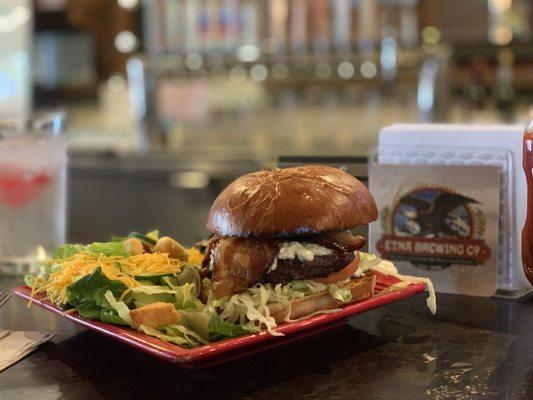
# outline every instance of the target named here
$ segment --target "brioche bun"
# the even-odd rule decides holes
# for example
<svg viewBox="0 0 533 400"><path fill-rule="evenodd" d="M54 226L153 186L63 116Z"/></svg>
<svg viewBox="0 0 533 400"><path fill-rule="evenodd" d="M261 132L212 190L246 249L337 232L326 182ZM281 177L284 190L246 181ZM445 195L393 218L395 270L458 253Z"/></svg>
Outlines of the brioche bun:
<svg viewBox="0 0 533 400"><path fill-rule="evenodd" d="M286 236L327 232L339 232L372 222L377 219L377 209L374 199L366 187L356 178L340 169L326 166L304 166L300 167L257 172L245 175L235 180L223 190L213 203L206 226L211 232L223 236L255 237Z"/></svg>

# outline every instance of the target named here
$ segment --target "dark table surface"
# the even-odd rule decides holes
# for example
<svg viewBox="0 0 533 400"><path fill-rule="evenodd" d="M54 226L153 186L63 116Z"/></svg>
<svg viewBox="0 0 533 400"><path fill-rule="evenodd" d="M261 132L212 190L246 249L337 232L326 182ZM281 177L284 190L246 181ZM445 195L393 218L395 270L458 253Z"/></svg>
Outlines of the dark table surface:
<svg viewBox="0 0 533 400"><path fill-rule="evenodd" d="M46 344L17 364L0 373L0 399L77 399L121 398L164 399L184 398L199 399L401 399L533 399L533 295L517 300L446 295L438 295L438 315L431 316L425 305L425 293L352 318L349 323L312 337L208 369L190 370L177 365L168 364L93 332L78 327L36 307L27 309L24 300L13 298L0 311L0 327L15 330L53 331L56 335L53 342ZM9 279L0 279L0 292L19 284Z"/></svg>

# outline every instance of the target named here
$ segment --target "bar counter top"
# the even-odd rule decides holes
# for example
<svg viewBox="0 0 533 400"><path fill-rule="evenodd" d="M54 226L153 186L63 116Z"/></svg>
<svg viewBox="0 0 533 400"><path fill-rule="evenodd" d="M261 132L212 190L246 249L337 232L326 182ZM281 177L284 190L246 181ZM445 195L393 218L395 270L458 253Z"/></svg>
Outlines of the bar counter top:
<svg viewBox="0 0 533 400"><path fill-rule="evenodd" d="M1 400L32 399L159 399L322 399L533 399L533 294L517 300L438 294L438 313L432 317L425 305L425 293L410 298L354 317L348 323L311 337L207 369L194 370L163 362L96 333L86 330L37 307L27 309L25 301L13 297L0 311L0 327L15 330L53 331L55 338L21 361L0 374L0 396ZM0 291L6 291L20 283L12 279L0 278Z"/></svg>

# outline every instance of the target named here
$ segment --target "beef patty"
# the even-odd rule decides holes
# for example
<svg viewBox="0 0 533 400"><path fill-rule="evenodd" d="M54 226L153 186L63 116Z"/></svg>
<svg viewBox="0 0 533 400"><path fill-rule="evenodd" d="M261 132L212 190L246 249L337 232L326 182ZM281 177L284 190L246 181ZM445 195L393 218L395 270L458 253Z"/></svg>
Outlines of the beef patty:
<svg viewBox="0 0 533 400"><path fill-rule="evenodd" d="M354 260L356 254L352 251L346 251L332 250L332 254L321 256L315 256L312 261L302 261L297 258L291 259L277 260L277 265L275 270L269 271L268 270L263 273L259 281L260 283L285 284L294 280L299 280L323 277L327 276L342 269Z"/></svg>

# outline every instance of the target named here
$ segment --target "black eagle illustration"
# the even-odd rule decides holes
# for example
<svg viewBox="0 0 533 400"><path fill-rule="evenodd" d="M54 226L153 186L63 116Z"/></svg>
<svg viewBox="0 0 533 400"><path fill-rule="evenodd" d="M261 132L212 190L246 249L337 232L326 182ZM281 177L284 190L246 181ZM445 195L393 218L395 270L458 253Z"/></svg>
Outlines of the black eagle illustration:
<svg viewBox="0 0 533 400"><path fill-rule="evenodd" d="M406 220L404 226L400 227L402 231L413 236L426 237L426 236L447 237L467 237L470 233L470 228L464 219L451 215L452 211L461 206L466 206L469 204L479 204L479 202L471 198L459 194L446 192L441 192L431 201L427 201L414 196L412 194L404 196L400 200L400 205L410 206L409 210L402 209L402 213Z"/></svg>

